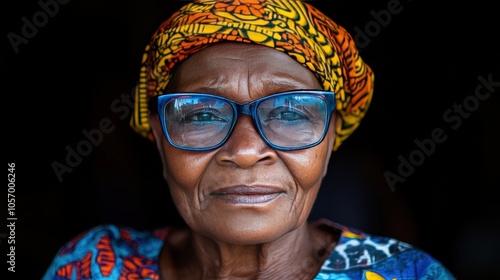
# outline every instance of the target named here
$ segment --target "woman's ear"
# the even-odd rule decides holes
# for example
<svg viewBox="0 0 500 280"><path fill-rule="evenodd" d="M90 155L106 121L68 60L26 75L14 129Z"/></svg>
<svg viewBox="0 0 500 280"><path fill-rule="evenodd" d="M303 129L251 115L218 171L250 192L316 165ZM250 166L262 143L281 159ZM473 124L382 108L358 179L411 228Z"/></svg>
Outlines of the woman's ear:
<svg viewBox="0 0 500 280"><path fill-rule="evenodd" d="M328 146L326 159L324 167L322 176L323 178L325 177L328 170L328 167L330 159L334 150L336 138L336 130L335 132L336 125L336 121L337 117L335 113L333 113L331 117L331 119L326 139L328 142Z"/></svg>
<svg viewBox="0 0 500 280"><path fill-rule="evenodd" d="M155 114L150 114L149 117L150 130L147 135L147 139L154 143L158 142L155 140L160 138L158 138L158 129L161 133L161 128L159 124L158 116Z"/></svg>
<svg viewBox="0 0 500 280"><path fill-rule="evenodd" d="M338 116L336 111L335 110L332 114L330 122L330 126L328 132L327 132L329 136L328 138L330 142L329 143L330 151L333 151L335 146L336 136L336 132L337 120L341 118Z"/></svg>

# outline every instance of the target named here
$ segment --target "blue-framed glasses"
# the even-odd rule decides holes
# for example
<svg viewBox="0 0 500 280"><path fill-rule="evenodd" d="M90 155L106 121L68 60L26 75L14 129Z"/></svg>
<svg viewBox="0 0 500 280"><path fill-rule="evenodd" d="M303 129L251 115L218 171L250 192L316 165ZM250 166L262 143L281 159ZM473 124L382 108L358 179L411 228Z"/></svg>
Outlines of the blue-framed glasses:
<svg viewBox="0 0 500 280"><path fill-rule="evenodd" d="M157 96L153 100L157 105L157 110L164 135L170 144L180 149L192 151L206 151L218 148L225 143L230 136L240 115L245 114L251 116L257 131L265 142L274 149L287 151L310 148L320 143L327 133L332 113L335 108L334 92L317 90L295 90L270 95L245 104L241 104L220 96L210 94L193 92L173 93Z"/></svg>

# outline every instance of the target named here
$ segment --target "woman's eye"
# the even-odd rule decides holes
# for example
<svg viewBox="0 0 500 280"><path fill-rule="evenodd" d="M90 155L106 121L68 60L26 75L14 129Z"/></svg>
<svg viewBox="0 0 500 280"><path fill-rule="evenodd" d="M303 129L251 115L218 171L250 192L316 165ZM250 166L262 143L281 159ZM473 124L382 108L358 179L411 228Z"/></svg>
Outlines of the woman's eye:
<svg viewBox="0 0 500 280"><path fill-rule="evenodd" d="M214 116L210 114L206 113L201 113L199 114L194 115L189 118L193 121L212 121L214 118Z"/></svg>
<svg viewBox="0 0 500 280"><path fill-rule="evenodd" d="M213 112L194 112L184 116L183 121L186 122L225 122L227 121Z"/></svg>
<svg viewBox="0 0 500 280"><path fill-rule="evenodd" d="M277 108L270 112L268 116L268 120L272 120L291 121L308 119L304 114L296 110L294 110L288 107L279 107L281 108Z"/></svg>

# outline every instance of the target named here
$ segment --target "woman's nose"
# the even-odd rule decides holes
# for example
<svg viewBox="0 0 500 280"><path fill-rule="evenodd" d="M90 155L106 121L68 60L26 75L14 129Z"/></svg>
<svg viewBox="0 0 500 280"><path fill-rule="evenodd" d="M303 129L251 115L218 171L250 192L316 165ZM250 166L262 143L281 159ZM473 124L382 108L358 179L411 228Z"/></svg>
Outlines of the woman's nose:
<svg viewBox="0 0 500 280"><path fill-rule="evenodd" d="M277 157L276 151L267 145L258 132L250 116L246 115L241 115L238 120L228 140L217 152L216 159L219 164L229 165L235 165L241 168L249 168L257 164L271 164L276 161Z"/></svg>

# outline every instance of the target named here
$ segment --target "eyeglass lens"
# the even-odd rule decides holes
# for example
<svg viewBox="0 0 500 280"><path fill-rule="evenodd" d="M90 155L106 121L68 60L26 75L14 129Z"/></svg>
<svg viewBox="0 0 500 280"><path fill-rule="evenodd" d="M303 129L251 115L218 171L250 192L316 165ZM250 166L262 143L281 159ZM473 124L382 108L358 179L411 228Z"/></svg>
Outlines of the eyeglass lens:
<svg viewBox="0 0 500 280"><path fill-rule="evenodd" d="M316 95L304 94L292 94L272 96L257 101L252 109L259 132L264 139L276 146L290 148L308 145L317 141L323 136L327 119L327 106L325 100ZM175 145L190 148L207 148L218 145L228 137L236 121L238 113L238 104L215 96L201 96L191 95L178 97L171 100L166 104L164 114L168 136Z"/></svg>

